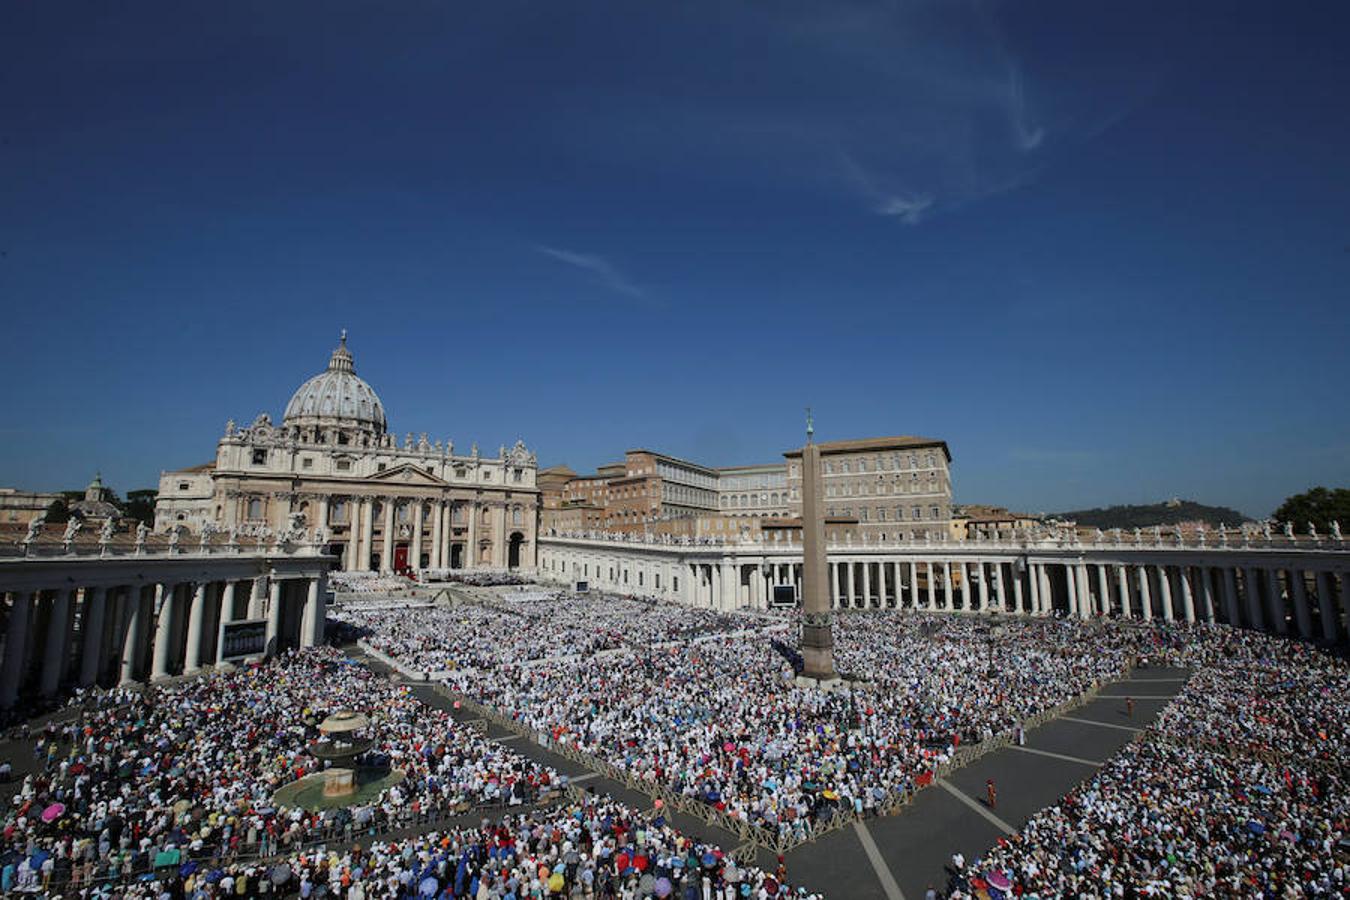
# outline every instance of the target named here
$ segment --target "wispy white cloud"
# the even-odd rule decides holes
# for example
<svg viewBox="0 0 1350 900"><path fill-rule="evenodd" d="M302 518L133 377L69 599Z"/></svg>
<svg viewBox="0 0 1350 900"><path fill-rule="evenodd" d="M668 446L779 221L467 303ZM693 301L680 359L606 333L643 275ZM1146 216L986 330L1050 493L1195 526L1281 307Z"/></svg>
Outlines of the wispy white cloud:
<svg viewBox="0 0 1350 900"><path fill-rule="evenodd" d="M1015 64L1010 69L1007 106L1009 118L1013 129L1016 146L1024 152L1032 151L1040 146L1045 136L1045 128L1034 124L1028 110L1021 72Z"/></svg>
<svg viewBox="0 0 1350 900"><path fill-rule="evenodd" d="M646 299L646 292L606 259L597 255L579 253L563 249L538 244L535 249L540 253L553 259L589 273L595 280L613 292L635 299Z"/></svg>
<svg viewBox="0 0 1350 900"><path fill-rule="evenodd" d="M873 212L879 215L896 218L907 225L916 225L922 220L926 211L932 206L933 198L929 195L909 192L890 184L882 185L883 177L864 168L857 160L847 153L840 151L840 164L846 179L869 205Z"/></svg>

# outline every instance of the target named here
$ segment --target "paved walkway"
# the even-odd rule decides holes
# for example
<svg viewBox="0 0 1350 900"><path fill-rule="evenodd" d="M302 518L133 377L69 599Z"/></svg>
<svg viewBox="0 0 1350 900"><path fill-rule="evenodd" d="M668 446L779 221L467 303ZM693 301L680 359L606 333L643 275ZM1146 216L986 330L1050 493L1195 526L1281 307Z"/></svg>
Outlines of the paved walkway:
<svg viewBox="0 0 1350 900"><path fill-rule="evenodd" d="M1010 747L992 752L916 795L914 801L896 816L866 820L862 827L836 831L793 850L788 857L789 878L795 883L821 887L832 897L890 900L921 900L929 887L942 891L948 883L950 856L959 849L970 860L982 855L1001 836L1020 828L1034 813L1052 804L1095 771L1145 727L1182 688L1188 674L1182 670L1140 670L1132 678L1103 687L1101 696L1084 706L1027 733L1025 747ZM985 783L992 777L998 792L996 810L987 808ZM1134 716L1127 715L1125 696L1135 698Z"/></svg>

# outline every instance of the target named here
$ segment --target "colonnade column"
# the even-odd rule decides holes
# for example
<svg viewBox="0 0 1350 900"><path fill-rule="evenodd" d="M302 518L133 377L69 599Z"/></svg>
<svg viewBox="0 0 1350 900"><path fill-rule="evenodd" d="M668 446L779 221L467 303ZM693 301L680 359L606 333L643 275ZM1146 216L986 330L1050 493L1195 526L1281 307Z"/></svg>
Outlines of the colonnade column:
<svg viewBox="0 0 1350 900"><path fill-rule="evenodd" d="M944 597L946 610L951 611L953 607L953 594L950 562L944 561L943 564Z"/></svg>
<svg viewBox="0 0 1350 900"><path fill-rule="evenodd" d="M936 588L935 565L931 560L926 562L927 578L927 585L928 609L932 610L936 609Z"/></svg>
<svg viewBox="0 0 1350 900"><path fill-rule="evenodd" d="M919 595L917 573L918 575L918 563L911 561L909 564L911 609L919 609L921 605ZM897 562L896 571L896 604L897 608L902 606L900 594L899 567Z"/></svg>
<svg viewBox="0 0 1350 900"><path fill-rule="evenodd" d="M1212 570L1206 566L1199 566L1196 570L1200 582L1201 592L1200 590L1201 603L1204 608L1204 620L1208 623L1212 624L1216 621L1215 600L1212 581Z"/></svg>
<svg viewBox="0 0 1350 900"><path fill-rule="evenodd" d="M1140 564L1137 569L1139 592L1143 621L1148 622L1152 621L1152 601L1147 568Z"/></svg>
<svg viewBox="0 0 1350 900"><path fill-rule="evenodd" d="M226 581L223 586L221 594L219 621L217 625L215 662L218 666L222 662L221 653L224 646L224 636L225 626L230 622L234 621L234 612L236 596L236 583L232 581Z"/></svg>
<svg viewBox="0 0 1350 900"><path fill-rule="evenodd" d="M862 589L863 593L862 600L862 609L870 608L871 595L870 584L870 577L871 563L865 560L862 564Z"/></svg>
<svg viewBox="0 0 1350 900"><path fill-rule="evenodd" d="M1126 567L1122 565L1115 566L1118 593L1120 598L1120 616L1125 619L1132 618L1131 592Z"/></svg>
<svg viewBox="0 0 1350 900"><path fill-rule="evenodd" d="M1162 614L1165 621L1170 622L1175 620L1169 571L1167 566L1157 566L1156 570L1158 579Z"/></svg>
<svg viewBox="0 0 1350 900"><path fill-rule="evenodd" d="M1079 617L1086 619L1091 617L1094 612L1093 600L1087 566L1085 563L1080 562L1076 567L1079 590Z"/></svg>
<svg viewBox="0 0 1350 900"><path fill-rule="evenodd" d="M1035 615L1041 614L1043 608L1041 596L1040 573L1040 565L1034 563L1028 566L1028 579L1030 595L1030 612Z"/></svg>
<svg viewBox="0 0 1350 900"><path fill-rule="evenodd" d="M1016 562L1010 566L1010 572L1012 576L1014 612L1018 614L1023 614L1023 591L1022 574L1016 571Z"/></svg>
<svg viewBox="0 0 1350 900"><path fill-rule="evenodd" d="M962 607L963 611L971 611L970 573L968 566L965 562L958 563L961 580Z"/></svg>
<svg viewBox="0 0 1350 900"><path fill-rule="evenodd" d="M1069 618L1079 618L1079 572L1079 568L1074 565L1064 565L1064 585L1069 588Z"/></svg>
<svg viewBox="0 0 1350 900"><path fill-rule="evenodd" d="M12 601L7 629L3 667L0 671L0 708L11 708L16 701L27 655L28 635L33 598L32 592L11 592Z"/></svg>
<svg viewBox="0 0 1350 900"><path fill-rule="evenodd" d="M168 677L168 657L171 639L171 623L173 611L175 605L176 585L166 585L162 584L157 587L157 603L158 609L153 649L151 676L151 680L160 680Z"/></svg>
<svg viewBox="0 0 1350 900"><path fill-rule="evenodd" d="M1269 567L1265 571L1267 590L1267 601L1271 619L1272 619L1277 634L1284 635L1288 633L1288 623L1279 582L1278 570Z"/></svg>
<svg viewBox="0 0 1350 900"><path fill-rule="evenodd" d="M1229 620L1228 624L1232 627L1241 627L1241 619L1237 594L1235 572L1233 568L1225 566L1222 570L1222 574L1225 606Z"/></svg>
<svg viewBox="0 0 1350 900"><path fill-rule="evenodd" d="M980 575L978 589L978 610L982 612L987 611L989 604L988 579L988 571L984 562L975 563Z"/></svg>
<svg viewBox="0 0 1350 900"><path fill-rule="evenodd" d="M1317 589L1323 638L1329 642L1337 640L1339 636L1339 625L1333 597L1333 575L1327 571L1319 571L1317 575Z"/></svg>
<svg viewBox="0 0 1350 900"><path fill-rule="evenodd" d="M1292 598L1299 635L1305 639L1311 639L1313 635L1310 612L1306 593L1305 576L1302 570L1291 569L1286 572Z"/></svg>
<svg viewBox="0 0 1350 900"><path fill-rule="evenodd" d="M839 563L829 563L831 575L831 592L832 608L840 608L840 594Z"/></svg>
<svg viewBox="0 0 1350 900"><path fill-rule="evenodd" d="M1188 567L1183 566L1178 569L1178 582L1181 592L1183 618L1188 623L1194 623L1196 619L1193 594L1189 579Z"/></svg>
<svg viewBox="0 0 1350 900"><path fill-rule="evenodd" d="M124 685L135 681L135 670L147 627L149 611L146 594L149 588L131 587L126 601L129 608L128 622L122 649L120 683Z"/></svg>
<svg viewBox="0 0 1350 900"><path fill-rule="evenodd" d="M189 614L187 643L184 666L184 674L192 674L200 671L201 653L201 645L205 615L207 583L198 583L195 588Z"/></svg>
<svg viewBox="0 0 1350 900"><path fill-rule="evenodd" d="M59 686L64 666L67 647L67 628L76 589L71 588L56 591L53 600L47 628L40 685L40 691L43 696L53 696Z"/></svg>
<svg viewBox="0 0 1350 900"><path fill-rule="evenodd" d="M108 601L107 590L101 586L86 590L81 640L82 648L79 684L86 687L94 684L97 680L102 660L102 651L104 632L105 608Z"/></svg>
<svg viewBox="0 0 1350 900"><path fill-rule="evenodd" d="M264 649L264 657L271 657L277 655L278 647L281 614L282 581L277 578L272 578L270 586Z"/></svg>
<svg viewBox="0 0 1350 900"><path fill-rule="evenodd" d="M1045 564L1038 565L1041 594L1041 606L1040 611L1042 614L1053 613L1054 609L1053 596L1053 592L1049 573Z"/></svg>
<svg viewBox="0 0 1350 900"><path fill-rule="evenodd" d="M1243 582L1246 595L1250 627L1259 631L1264 630L1264 621L1261 608L1259 583L1253 568L1243 569Z"/></svg>
<svg viewBox="0 0 1350 900"><path fill-rule="evenodd" d="M1110 592L1110 587L1106 570L1106 566L1103 564L1096 565L1099 595L1099 608L1098 613L1104 617L1110 615L1112 606Z"/></svg>

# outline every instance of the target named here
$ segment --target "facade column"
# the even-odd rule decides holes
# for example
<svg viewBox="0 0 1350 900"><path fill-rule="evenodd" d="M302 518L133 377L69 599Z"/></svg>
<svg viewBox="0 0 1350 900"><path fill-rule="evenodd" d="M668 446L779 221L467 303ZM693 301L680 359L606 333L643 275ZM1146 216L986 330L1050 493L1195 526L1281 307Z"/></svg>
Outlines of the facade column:
<svg viewBox="0 0 1350 900"><path fill-rule="evenodd" d="M327 531L329 522L329 496L325 494L319 496L318 500L317 515L317 520L314 524L315 529L321 528Z"/></svg>
<svg viewBox="0 0 1350 900"><path fill-rule="evenodd" d="M362 525L362 498L355 496L350 496L346 503L348 531L348 555L345 564L345 571L360 571L360 536Z"/></svg>
<svg viewBox="0 0 1350 900"><path fill-rule="evenodd" d="M953 609L953 593L951 563L948 561L943 561L943 571L945 610L949 612Z"/></svg>
<svg viewBox="0 0 1350 900"><path fill-rule="evenodd" d="M171 639L171 626L177 586L172 584L161 584L156 587L158 612L154 637L151 676L151 680L161 680L169 677L168 661Z"/></svg>
<svg viewBox="0 0 1350 900"><path fill-rule="evenodd" d="M421 498L416 498L415 503L412 532L409 551L409 568L416 570L421 570L422 533L424 522L424 507L425 501Z"/></svg>
<svg viewBox="0 0 1350 900"><path fill-rule="evenodd" d="M1264 619L1261 608L1259 582L1254 568L1245 568L1243 572L1243 582L1251 628L1260 631L1265 631Z"/></svg>
<svg viewBox="0 0 1350 900"><path fill-rule="evenodd" d="M1333 595L1333 575L1327 571L1318 571L1316 575L1316 581L1322 632L1324 640L1328 642L1335 642L1339 636L1339 625Z"/></svg>
<svg viewBox="0 0 1350 900"><path fill-rule="evenodd" d="M1286 573L1294 607L1299 636L1308 641L1313 638L1313 632L1305 582L1305 574L1302 570L1290 569Z"/></svg>
<svg viewBox="0 0 1350 900"><path fill-rule="evenodd" d="M1137 575L1139 587L1139 595L1143 621L1150 622L1153 614L1151 593L1147 567L1140 564L1137 568Z"/></svg>
<svg viewBox="0 0 1350 900"><path fill-rule="evenodd" d="M359 571L371 571L374 567L372 561L374 550L374 515L375 497L365 497L363 503L361 554L357 567Z"/></svg>
<svg viewBox="0 0 1350 900"><path fill-rule="evenodd" d="M272 578L270 587L265 635L264 656L270 658L278 654L279 632L281 621L282 579Z"/></svg>
<svg viewBox="0 0 1350 900"><path fill-rule="evenodd" d="M188 623L188 635L185 655L184 674L194 674L201 670L201 646L205 623L207 584L199 582L195 587L191 604Z"/></svg>
<svg viewBox="0 0 1350 900"><path fill-rule="evenodd" d="M1077 575L1076 566L1070 565L1065 565L1066 585L1068 589L1068 616L1071 618L1078 618L1080 614L1079 611L1079 602L1077 584Z"/></svg>
<svg viewBox="0 0 1350 900"><path fill-rule="evenodd" d="M81 638L82 647L79 685L86 687L93 685L97 680L102 661L102 651L104 634L105 608L108 602L107 589L103 587L96 587L91 589L86 589Z"/></svg>
<svg viewBox="0 0 1350 900"><path fill-rule="evenodd" d="M27 591L10 593L12 600L7 630L3 668L0 672L0 708L11 708L17 700L21 680L24 673L28 647L28 635L34 595Z"/></svg>
<svg viewBox="0 0 1350 900"><path fill-rule="evenodd" d="M43 696L49 697L54 695L59 687L68 647L67 638L67 631L76 588L55 591L46 635L40 684L40 691Z"/></svg>
<svg viewBox="0 0 1350 900"><path fill-rule="evenodd" d="M1228 618L1228 624L1233 628L1241 627L1242 622L1240 612L1236 586L1235 571L1232 567L1226 566L1222 569L1222 577L1225 606Z"/></svg>
<svg viewBox="0 0 1350 900"><path fill-rule="evenodd" d="M478 535L479 505L475 499L464 504L469 517L468 532L468 545L466 552L465 568L477 568L479 558Z"/></svg>
<svg viewBox="0 0 1350 900"><path fill-rule="evenodd" d="M1040 564L1033 563L1028 566L1028 579L1030 598L1030 614L1035 615L1042 613L1042 607L1040 577Z"/></svg>
<svg viewBox="0 0 1350 900"><path fill-rule="evenodd" d="M1279 581L1278 570L1272 568L1264 569L1267 589L1267 601L1270 614L1276 633L1283 635L1288 634L1288 627L1287 614Z"/></svg>
<svg viewBox="0 0 1350 900"><path fill-rule="evenodd" d="M1010 572L1012 576L1014 613L1021 615L1024 611L1023 594L1023 581L1021 573L1017 572L1015 562L1010 567Z"/></svg>
<svg viewBox="0 0 1350 900"><path fill-rule="evenodd" d="M1122 565L1115 566L1117 581L1117 587L1120 599L1120 617L1129 620L1132 616L1132 610L1131 595L1128 576L1126 567Z"/></svg>
<svg viewBox="0 0 1350 900"><path fill-rule="evenodd" d="M989 574L989 570L985 563L981 562L975 564L979 573L978 596L978 611L983 612L988 611L989 603L989 593L988 588Z"/></svg>
<svg viewBox="0 0 1350 900"><path fill-rule="evenodd" d="M1174 621L1174 614L1169 569L1165 566L1156 566L1158 580L1162 613L1165 621L1170 622Z"/></svg>
<svg viewBox="0 0 1350 900"><path fill-rule="evenodd" d="M507 504L503 502L495 504L496 512L493 521L494 528L493 551L494 566L503 569L507 568L507 556L505 532L508 509Z"/></svg>
<svg viewBox="0 0 1350 900"><path fill-rule="evenodd" d="M395 511L396 500L392 497L385 497L382 501L384 505L383 514L383 531L380 561L380 573L389 573L393 571L393 558Z"/></svg>
<svg viewBox="0 0 1350 900"><path fill-rule="evenodd" d="M931 611L936 609L936 587L935 564L930 560L925 563L926 567L927 581L927 609Z"/></svg>
<svg viewBox="0 0 1350 900"><path fill-rule="evenodd" d="M437 569L445 567L443 560L443 533L444 501L438 499L433 506L433 517L431 541L432 541L429 563L430 568Z"/></svg>
<svg viewBox="0 0 1350 900"><path fill-rule="evenodd" d="M1201 603L1204 609L1203 614L1204 619L1207 623L1212 624L1216 623L1215 600L1212 581L1212 570L1206 566L1201 566L1196 569L1200 585L1200 595Z"/></svg>
<svg viewBox="0 0 1350 900"><path fill-rule="evenodd" d="M1196 614L1194 605L1193 592L1190 584L1188 567L1184 566L1178 568L1178 583L1181 593L1183 618L1186 622L1193 624L1196 620Z"/></svg>

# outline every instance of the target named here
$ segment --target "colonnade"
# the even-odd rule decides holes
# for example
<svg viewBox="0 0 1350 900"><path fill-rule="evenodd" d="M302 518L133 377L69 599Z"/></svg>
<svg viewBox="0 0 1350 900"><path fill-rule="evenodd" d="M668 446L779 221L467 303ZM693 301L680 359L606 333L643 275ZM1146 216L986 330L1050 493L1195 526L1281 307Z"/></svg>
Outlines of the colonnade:
<svg viewBox="0 0 1350 900"><path fill-rule="evenodd" d="M872 549L837 546L830 547L828 582L832 606L837 609L897 608L949 612L992 613L1221 623L1329 642L1345 641L1350 620L1350 552L1340 546L1281 552L1248 548L1110 548L1110 552L1067 552L1057 547L996 553L992 547L950 545L934 552L923 547ZM595 586L623 593L643 594L710 609L768 609L777 586L792 585L800 597L801 552L755 544L706 547L570 537L546 536L540 540L540 576L560 582L587 580Z"/></svg>
<svg viewBox="0 0 1350 900"><path fill-rule="evenodd" d="M277 557L235 555L144 555L134 558L67 557L0 561L0 708L11 708L23 697L52 697L70 687L109 686L194 674L223 663L272 655L290 648L314 646L323 643L325 582L329 559L310 552Z"/></svg>

